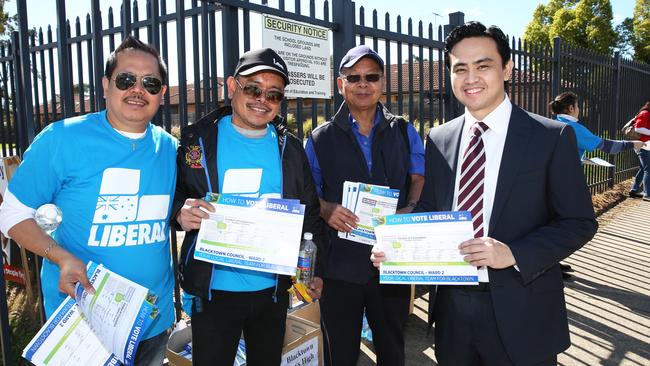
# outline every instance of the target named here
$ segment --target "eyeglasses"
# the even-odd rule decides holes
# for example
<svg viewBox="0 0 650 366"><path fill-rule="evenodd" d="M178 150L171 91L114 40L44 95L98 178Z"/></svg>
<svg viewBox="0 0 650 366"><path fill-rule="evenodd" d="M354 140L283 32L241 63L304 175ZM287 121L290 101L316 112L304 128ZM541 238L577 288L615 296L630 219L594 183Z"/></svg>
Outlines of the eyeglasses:
<svg viewBox="0 0 650 366"><path fill-rule="evenodd" d="M362 78L362 75L354 74L350 74L352 75L345 75L341 77L346 80L349 83L356 83L360 82ZM367 74L363 77L365 81L365 82L370 83L378 82L381 78L381 74Z"/></svg>
<svg viewBox="0 0 650 366"><path fill-rule="evenodd" d="M284 93L280 91L276 90L264 90L260 88L256 85L252 83L247 84L243 86L236 77L235 81L241 89L245 95L254 98L259 98L264 92L264 96L267 101L276 104L281 102L284 97Z"/></svg>
<svg viewBox="0 0 650 366"><path fill-rule="evenodd" d="M113 80L115 81L115 85L118 89L123 91L128 90L135 86L138 76L133 73L129 72L122 72L117 74ZM141 76L141 85L149 94L154 95L158 94L162 88L162 81L154 76Z"/></svg>

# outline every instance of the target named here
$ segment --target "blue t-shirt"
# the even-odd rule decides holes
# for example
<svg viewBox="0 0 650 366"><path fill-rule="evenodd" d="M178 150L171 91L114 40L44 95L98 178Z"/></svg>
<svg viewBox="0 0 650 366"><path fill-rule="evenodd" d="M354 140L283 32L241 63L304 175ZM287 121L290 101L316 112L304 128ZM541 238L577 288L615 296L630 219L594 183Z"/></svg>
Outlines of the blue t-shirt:
<svg viewBox="0 0 650 366"><path fill-rule="evenodd" d="M177 140L160 128L149 124L144 138L130 139L120 134L111 127L106 118L106 111L67 119L48 125L34 140L26 152L22 163L9 184L9 189L20 202L33 209L47 203L53 203L62 210L63 221L53 235L57 243L86 263L91 260L153 291L158 297L157 305L160 312L152 325L143 334L144 339L158 335L174 323L173 293L173 275L170 256L168 222L176 179L176 166L175 161ZM46 315L50 316L67 296L58 290L59 267L44 259L41 273Z"/></svg>
<svg viewBox="0 0 650 366"><path fill-rule="evenodd" d="M572 127L575 131L578 149L579 158L582 160L583 156L586 151L592 151L598 148L602 142L602 138L594 134L582 124L562 116L559 115L555 117L559 121L567 124Z"/></svg>
<svg viewBox="0 0 650 366"><path fill-rule="evenodd" d="M421 139L414 127L410 122L407 126L407 134L410 146L410 157L409 174L424 175L424 147ZM372 141L375 130L381 119L383 113L381 108L378 106L373 123L373 127L368 137L359 132L359 124L350 113L349 118L353 133L366 160L368 171L372 171ZM305 145L305 151L309 161L313 177L315 182L318 195L322 198L322 185L323 183L321 169L314 148L312 139L310 136Z"/></svg>
<svg viewBox="0 0 650 366"><path fill-rule="evenodd" d="M233 128L232 115L228 115L218 121L217 163L220 193L252 197L271 197L280 198L282 190L281 159L278 144L278 136L274 127L268 124L265 136L258 138L250 138L243 135ZM211 285L212 289L237 292L262 290L274 286L276 282L276 274L224 266L214 264Z"/></svg>

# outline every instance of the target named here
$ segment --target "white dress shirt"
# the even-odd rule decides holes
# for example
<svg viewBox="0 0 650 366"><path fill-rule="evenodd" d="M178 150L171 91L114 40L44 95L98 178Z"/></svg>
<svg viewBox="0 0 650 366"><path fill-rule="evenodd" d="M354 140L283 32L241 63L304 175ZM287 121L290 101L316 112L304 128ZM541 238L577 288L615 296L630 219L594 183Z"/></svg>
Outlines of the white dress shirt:
<svg viewBox="0 0 650 366"><path fill-rule="evenodd" d="M512 105L507 95L504 94L504 99L501 104L491 112L482 120L489 128L482 136L485 150L486 159L485 168L483 202L483 215L484 235L489 236L489 228L499 172L504 148L512 109ZM462 160L462 156L468 145L472 135L469 128L478 120L465 108L465 118L461 137L459 155L456 172L456 176L454 192L453 209L457 209ZM480 266L478 276L480 282L489 282L487 268Z"/></svg>

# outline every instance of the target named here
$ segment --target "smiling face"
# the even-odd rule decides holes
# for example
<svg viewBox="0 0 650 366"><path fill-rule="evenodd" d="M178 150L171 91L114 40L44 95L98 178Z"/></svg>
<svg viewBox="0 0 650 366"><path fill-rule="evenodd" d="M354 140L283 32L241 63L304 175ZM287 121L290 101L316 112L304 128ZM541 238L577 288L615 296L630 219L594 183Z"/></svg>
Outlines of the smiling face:
<svg viewBox="0 0 650 366"><path fill-rule="evenodd" d="M513 66L512 60L508 62L504 68L502 59L498 52L496 43L493 39L486 37L471 37L464 39L455 45L449 54L451 79L453 91L456 97L476 119L481 120L496 108L504 100L504 82L510 78Z"/></svg>
<svg viewBox="0 0 650 366"><path fill-rule="evenodd" d="M377 62L368 57L364 57L357 62L353 67L344 69L342 73L344 75L337 79L337 85L340 93L344 98L349 110L354 113L357 110L374 109L382 94L385 82L383 71ZM375 82L367 82L366 75L377 74L381 75L380 79ZM360 81L353 83L346 80L344 76L350 76L351 75L357 75L361 76Z"/></svg>
<svg viewBox="0 0 650 366"><path fill-rule="evenodd" d="M153 117L161 104L162 98L166 90L165 85L157 95L150 95L142 86L142 76L152 76L161 79L157 59L150 54L139 50L130 49L120 52L117 56L117 65L110 78L115 78L120 72L130 72L138 76L134 86L126 90L121 90L116 87L115 82L104 77L102 81L105 97L108 121L115 129L126 132L144 132L148 123Z"/></svg>
<svg viewBox="0 0 650 366"><path fill-rule="evenodd" d="M273 91L284 92L285 84L283 78L277 73L264 71L248 76L236 75L237 81L234 76L227 79L228 91L233 111L233 124L241 128L258 130L266 128L267 124L280 113L281 102L273 102L266 99L267 91ZM264 91L257 97L249 96L244 93L243 88L249 84L253 84ZM238 79L241 88L237 83Z"/></svg>

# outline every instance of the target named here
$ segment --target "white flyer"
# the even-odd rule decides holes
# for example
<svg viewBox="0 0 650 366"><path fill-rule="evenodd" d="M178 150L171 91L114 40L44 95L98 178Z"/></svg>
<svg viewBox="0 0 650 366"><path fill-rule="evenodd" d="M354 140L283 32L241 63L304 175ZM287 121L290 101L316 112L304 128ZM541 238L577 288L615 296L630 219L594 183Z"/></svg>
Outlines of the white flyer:
<svg viewBox="0 0 650 366"><path fill-rule="evenodd" d="M344 193L342 201L343 207L347 208L355 214L359 219L357 223L357 227L348 233L342 232L337 233L339 237L352 241L374 246L376 242L374 228L377 218L395 214L399 196L399 190L382 186L346 181L344 184Z"/></svg>
<svg viewBox="0 0 650 366"><path fill-rule="evenodd" d="M457 212L429 212L387 216L384 223L380 223L375 229L377 244L386 254L386 261L380 265L380 283L389 284L437 284L441 285L458 284L469 285L478 283L478 275L477 268L464 261L458 247L460 243L473 237L473 230L470 212L465 211Z"/></svg>
<svg viewBox="0 0 650 366"><path fill-rule="evenodd" d="M299 251L305 206L297 200L266 198L252 198L223 195L215 195L211 203L215 209L208 219L202 220L195 247L194 258L199 260L222 265L278 274L295 275Z"/></svg>
<svg viewBox="0 0 650 366"><path fill-rule="evenodd" d="M23 351L23 357L37 366L83 365L87 366L118 365L132 365L135 359L135 354L142 335L159 311L154 307L155 297L145 288L110 271L105 266L90 262L87 271L88 277L95 290L95 294L89 294L82 286L77 285L76 300L68 296L52 315Z"/></svg>

